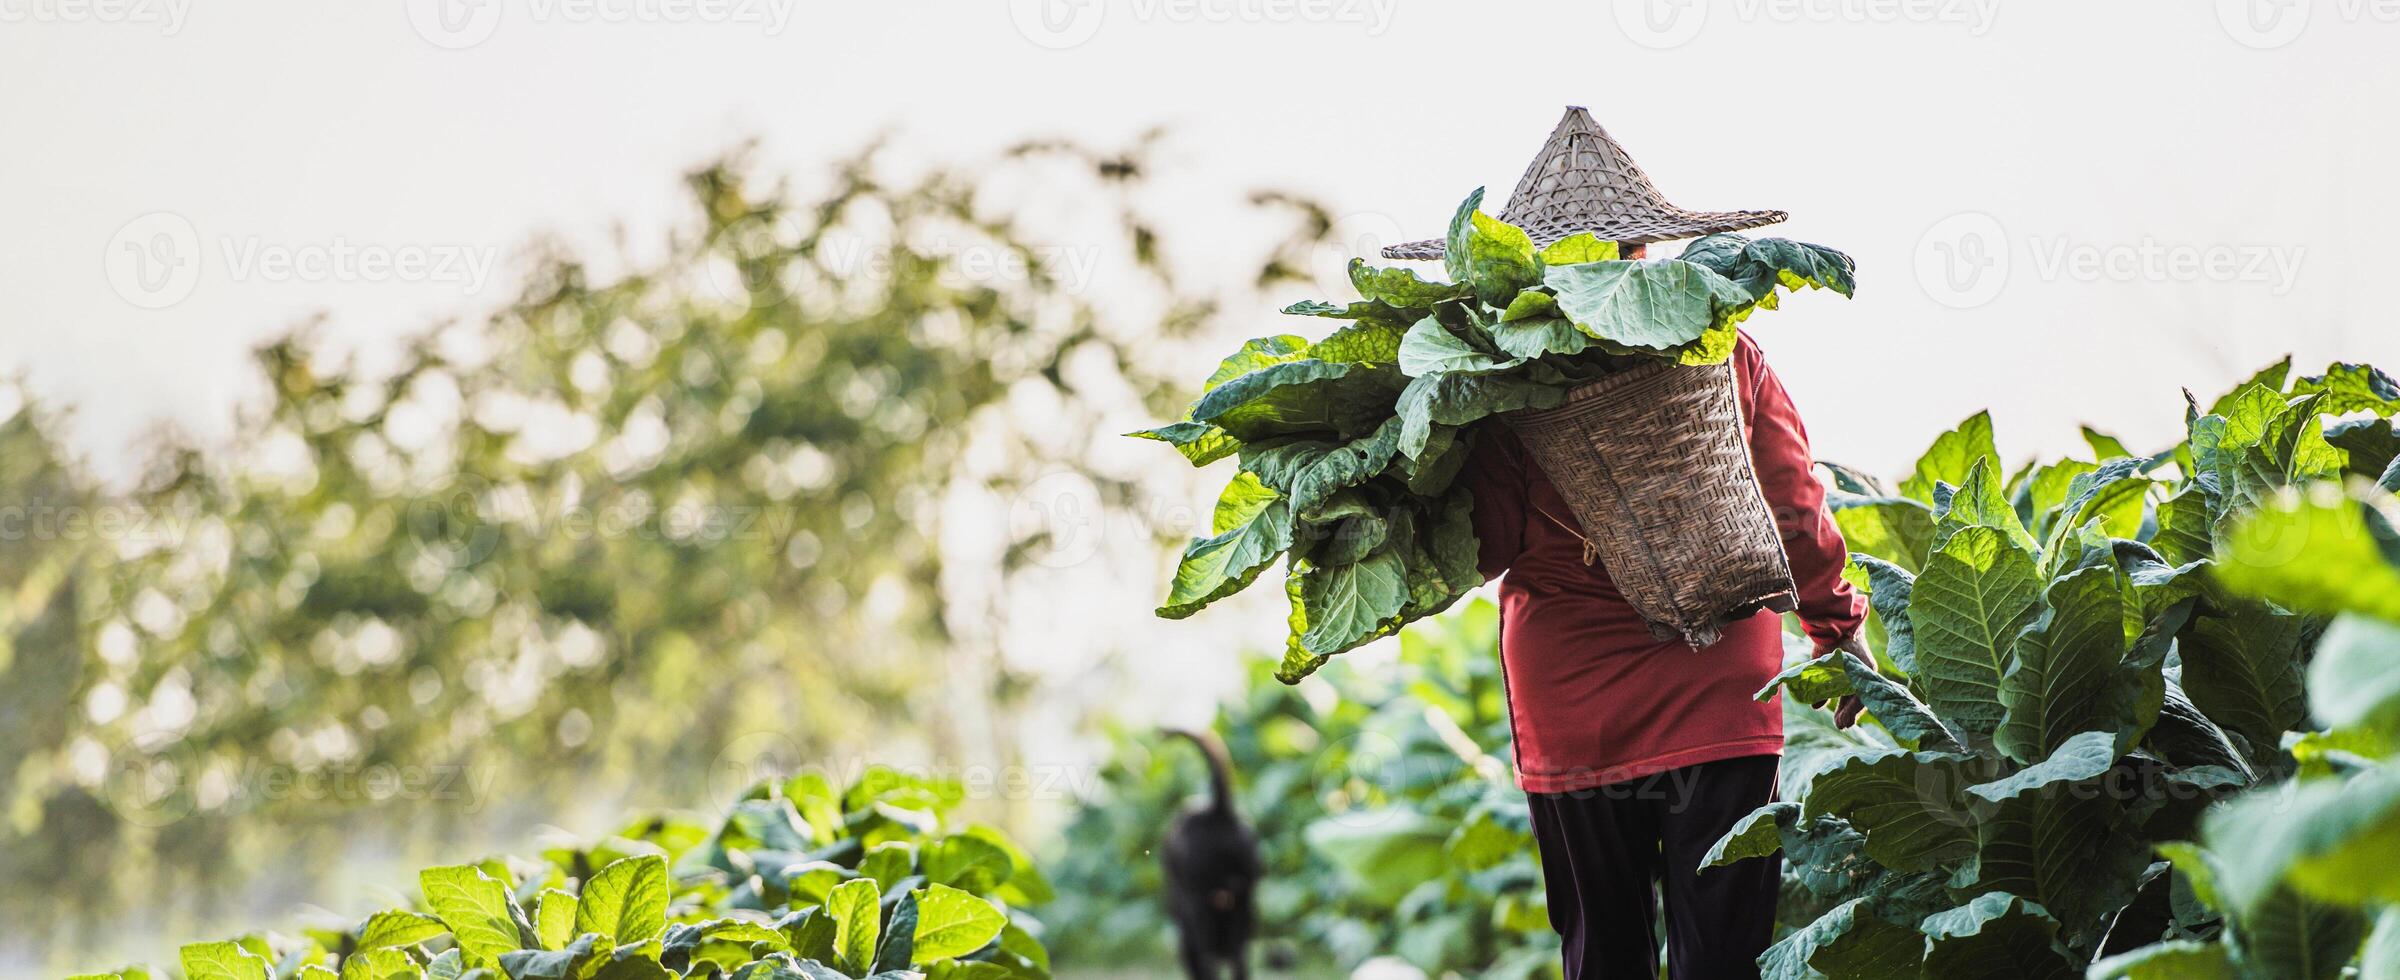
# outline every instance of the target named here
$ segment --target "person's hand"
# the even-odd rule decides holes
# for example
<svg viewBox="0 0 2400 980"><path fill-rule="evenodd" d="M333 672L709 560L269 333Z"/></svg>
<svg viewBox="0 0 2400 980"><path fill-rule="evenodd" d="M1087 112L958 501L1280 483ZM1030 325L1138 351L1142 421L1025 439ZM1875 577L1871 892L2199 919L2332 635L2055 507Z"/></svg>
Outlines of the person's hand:
<svg viewBox="0 0 2400 980"><path fill-rule="evenodd" d="M1863 710L1863 706L1856 694L1842 696L1834 705L1833 718L1836 729L1847 729L1855 724ZM1863 630L1854 632L1835 648L1841 651L1851 653L1871 667L1875 662L1872 652L1865 640Z"/></svg>

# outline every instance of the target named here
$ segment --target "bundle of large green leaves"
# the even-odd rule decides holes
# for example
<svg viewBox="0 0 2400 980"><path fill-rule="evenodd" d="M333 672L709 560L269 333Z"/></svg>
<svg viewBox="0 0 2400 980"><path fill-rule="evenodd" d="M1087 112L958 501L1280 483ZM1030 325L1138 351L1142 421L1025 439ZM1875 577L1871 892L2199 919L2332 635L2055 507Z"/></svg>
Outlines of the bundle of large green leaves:
<svg viewBox="0 0 2400 980"><path fill-rule="evenodd" d="M504 859L426 869L419 876L422 900L413 907L379 911L356 923L310 928L301 938L269 933L183 946L179 957L186 980L664 980L723 976L753 980L1049 980L1049 958L1021 906L1049 901L1053 890L1025 852L997 830L981 825L954 826L950 813L965 797L962 784L877 767L840 790L818 772L759 784L713 824L673 817L646 818L590 846L552 848L540 860ZM159 974L143 966L79 976L78 980L143 980Z"/></svg>
<svg viewBox="0 0 2400 980"><path fill-rule="evenodd" d="M1353 260L1349 273L1360 298L1347 304L1300 302L1284 312L1349 322L1318 342L1290 335L1254 339L1221 363L1181 421L1133 435L1172 443L1196 466L1236 455L1242 468L1219 498L1210 530L1187 547L1160 615L1179 619L1246 587L1279 556L1287 561L1291 635L1278 676L1294 682L1336 655L1442 610L1479 584L1471 494L1455 481L1472 448L1473 424L1501 412L1554 407L1575 387L1636 363L1662 359L1688 365L1720 364L1735 348L1735 326L1758 308L1778 305L1778 289L1829 288L1848 296L1854 287L1852 262L1838 251L1784 240L1719 235L1697 240L1677 259L1621 260L1616 244L1583 233L1537 250L1525 231L1480 212L1480 189L1460 206L1449 228L1445 282Z"/></svg>
<svg viewBox="0 0 2400 980"><path fill-rule="evenodd" d="M1877 663L1842 651L1791 667L1770 686L1809 701L1855 693L1887 737L1813 759L1802 787L1742 823L1719 846L1720 861L1784 851L1809 920L1760 960L1767 977L2081 976L2097 959L2164 938L2210 937L2225 925L2168 872L2175 842L2190 839L2212 800L2289 777L2301 765L2287 734L2309 722L2304 673L2324 627L2325 603L2287 605L2246 584L2266 569L2374 593L2382 580L2342 568L2391 532L2312 536L2259 530L2249 514L2290 487L2394 474L2400 387L2372 368L2345 365L2288 384L2283 364L2188 417L2189 440L2161 454L2134 457L2112 438L2090 433L2098 459L2029 466L2002 481L1987 415L1940 437L1897 493L1843 470L1834 510L1852 544L1883 641ZM2350 955L2342 951L2327 974L2310 908L2287 903L2251 929L2242 976L2334 976Z"/></svg>

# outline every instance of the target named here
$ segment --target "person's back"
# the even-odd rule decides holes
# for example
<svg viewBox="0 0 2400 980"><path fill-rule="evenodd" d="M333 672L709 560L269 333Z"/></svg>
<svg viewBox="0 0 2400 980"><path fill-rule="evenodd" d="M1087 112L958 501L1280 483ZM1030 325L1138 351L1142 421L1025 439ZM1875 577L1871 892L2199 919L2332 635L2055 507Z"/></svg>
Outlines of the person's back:
<svg viewBox="0 0 2400 980"><path fill-rule="evenodd" d="M1648 976L1657 964L1653 885L1663 884L1673 977L1755 976L1754 959L1770 940L1780 869L1771 857L1695 874L1701 856L1734 822L1772 799L1783 736L1780 699L1754 700L1782 665L1781 617L1767 611L1726 626L1720 641L1702 650L1658 639L1612 584L1557 491L1503 422L1484 425L1464 478L1472 482L1483 575L1500 581L1502 649L1520 782L1529 794L1550 897L1550 915L1565 941L1570 976ZM1744 334L1733 356L1752 460L1779 526L1798 588L1798 616L1820 652L1855 641L1865 604L1841 577L1847 553L1824 505L1797 410L1756 344Z"/></svg>

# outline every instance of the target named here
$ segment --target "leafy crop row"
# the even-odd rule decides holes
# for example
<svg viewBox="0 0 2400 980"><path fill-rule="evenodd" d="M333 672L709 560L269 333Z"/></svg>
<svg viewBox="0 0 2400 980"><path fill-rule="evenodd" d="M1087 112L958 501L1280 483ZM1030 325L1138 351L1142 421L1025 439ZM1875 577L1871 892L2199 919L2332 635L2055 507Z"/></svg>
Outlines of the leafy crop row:
<svg viewBox="0 0 2400 980"><path fill-rule="evenodd" d="M422 871L417 905L377 912L352 925L312 928L297 937L268 933L184 946L180 958L185 980L392 980L629 980L722 976L746 980L839 980L847 978L962 980L1048 980L1050 960L1023 908L1051 899L1051 888L1023 851L996 830L980 825L953 826L949 813L962 797L958 784L874 770L843 792L813 773L757 786L714 826L675 816L642 820L588 847L552 849L537 860L501 858ZM77 979L149 980L149 968L131 967Z"/></svg>
<svg viewBox="0 0 2400 980"><path fill-rule="evenodd" d="M2326 621L2335 612L2394 611L2400 550L2389 493L2400 481L2400 439L2392 428L2400 387L2370 367L2343 365L2293 382L2281 364L2206 407L2190 403L2186 441L2146 457L2091 432L2096 459L2031 466L2004 477L1984 415L1942 436L1896 493L1845 469L1834 503L1882 635L1876 664L1841 651L1791 667L1769 687L1805 701L1856 693L1876 721L1874 743L1812 761L1797 792L1753 814L1718 844L1717 861L1784 851L1800 910L1814 916L1761 958L1768 977L2189 976L2203 958L2223 977L2337 977L2359 947L2359 914L2327 900L2385 897L2400 876L2346 866L2351 887L2311 890L2294 854L2356 837L2355 784L2374 790L2371 729L2344 728L2371 714L2341 671L2388 675L2400 652L2389 629ZM2286 825L2293 800L2344 797L2341 809L2300 830ZM2304 677L2314 659L2319 675L2314 714ZM2198 838L2220 846L2222 861L2190 846ZM2373 818L2394 824L2400 810L2387 805ZM2315 775L2288 799L2294 774ZM2362 773L2337 788L2333 770Z"/></svg>

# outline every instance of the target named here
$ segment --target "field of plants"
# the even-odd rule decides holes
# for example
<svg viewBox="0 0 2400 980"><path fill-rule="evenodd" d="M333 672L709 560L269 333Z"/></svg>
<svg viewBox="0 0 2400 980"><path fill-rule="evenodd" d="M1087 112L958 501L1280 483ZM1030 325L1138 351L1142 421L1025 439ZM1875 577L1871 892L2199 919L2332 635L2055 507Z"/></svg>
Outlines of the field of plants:
<svg viewBox="0 0 2400 980"><path fill-rule="evenodd" d="M1875 664L1843 651L1808 660L1804 643L1762 698L1783 693L1789 737L1781 795L1718 843L1720 859L1784 852L1783 936L1761 961L1767 977L2339 978L2400 972L2400 554L2400 388L2379 371L2351 364L2296 378L2283 364L2213 401L2188 400L2188 439L2144 453L2088 430L2092 456L2003 469L1987 414L1942 434L1897 486L1836 465L1834 505L1874 608ZM1194 755L1130 723L1116 730L1103 784L1041 863L991 827L956 822L957 786L879 771L840 791L815 774L757 786L719 822L648 818L588 847L424 871L419 902L358 920L185 947L182 973L193 978L346 977L1042 977L1061 964L1156 963L1171 940L1157 903L1156 831L1203 781ZM1435 976L1542 977L1557 971L1521 796L1511 783L1494 608L1479 601L1405 631L1396 660L1347 662L1290 686L1269 657L1253 661L1247 693L1217 715L1271 870L1260 897L1265 960L1306 971L1393 957ZM1813 703L1852 693L1866 704L1866 724L1838 731Z"/></svg>

